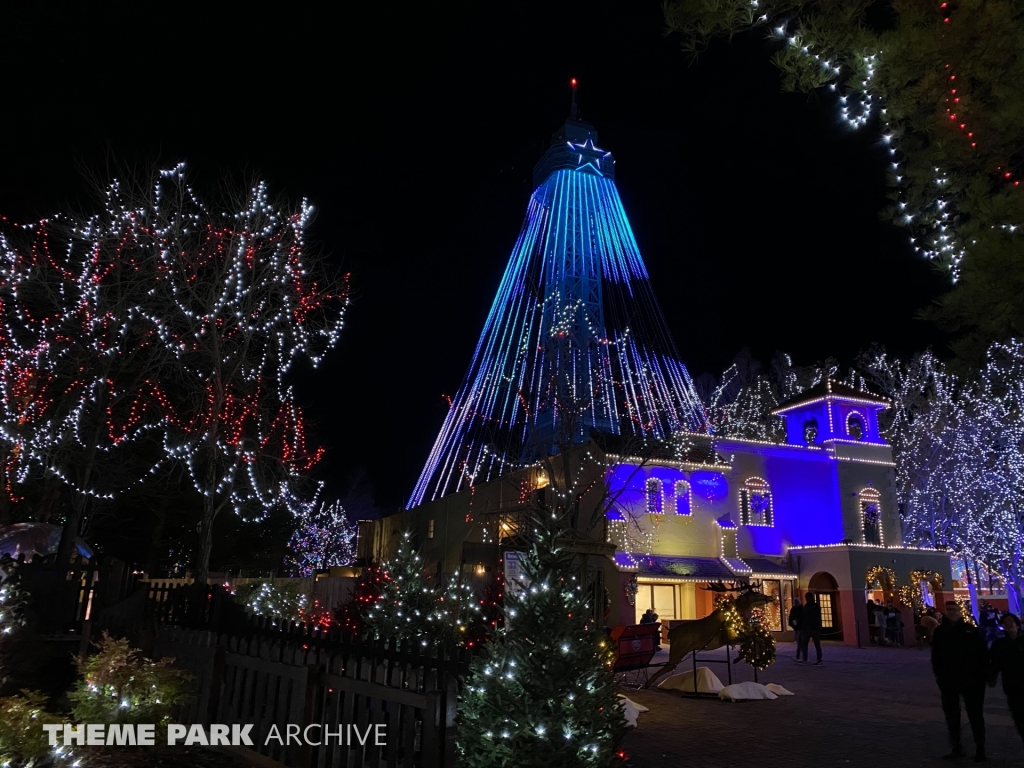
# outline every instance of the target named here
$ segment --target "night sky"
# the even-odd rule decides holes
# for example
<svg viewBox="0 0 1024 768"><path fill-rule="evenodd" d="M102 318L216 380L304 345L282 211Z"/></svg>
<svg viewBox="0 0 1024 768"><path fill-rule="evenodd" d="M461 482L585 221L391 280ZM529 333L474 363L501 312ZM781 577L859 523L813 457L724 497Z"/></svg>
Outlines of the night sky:
<svg viewBox="0 0 1024 768"><path fill-rule="evenodd" d="M672 333L691 374L719 373L744 346L763 359L783 349L800 365L834 355L845 362L874 341L902 354L943 342L936 330L914 316L943 290L946 282L910 251L907 234L880 221L885 158L873 129L858 134L840 126L832 99L780 93L768 42L757 36L716 45L693 65L663 28L659 2L645 0L516 2L339 5L327 16L314 4L284 4L272 12L257 4L212 3L190 10L180 4L127 5L101 16L91 4L42 2L7 10L0 48L5 83L0 152L0 214L25 221L61 208L90 206L82 168L102 171L108 162L170 165L186 159L197 190L256 172L289 197L308 197L320 211L312 233L341 269L352 273L355 295L342 342L320 371L304 373L297 386L318 438L329 450L319 472L331 493L341 493L355 472L364 469L380 506L395 507L407 497L445 414L444 398L458 389L524 214L534 164L568 111L568 79L579 78L581 117L595 124L603 147L615 152L618 187Z"/></svg>

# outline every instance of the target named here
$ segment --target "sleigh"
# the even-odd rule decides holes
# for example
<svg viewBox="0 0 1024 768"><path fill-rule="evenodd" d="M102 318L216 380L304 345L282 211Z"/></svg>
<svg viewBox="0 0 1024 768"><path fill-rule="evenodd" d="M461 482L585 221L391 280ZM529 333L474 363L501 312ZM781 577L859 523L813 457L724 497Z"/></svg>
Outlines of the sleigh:
<svg viewBox="0 0 1024 768"><path fill-rule="evenodd" d="M609 636L615 645L616 659L613 668L616 683L631 687L643 687L649 679L650 663L658 648L660 636L660 623L634 625L619 625L609 630Z"/></svg>

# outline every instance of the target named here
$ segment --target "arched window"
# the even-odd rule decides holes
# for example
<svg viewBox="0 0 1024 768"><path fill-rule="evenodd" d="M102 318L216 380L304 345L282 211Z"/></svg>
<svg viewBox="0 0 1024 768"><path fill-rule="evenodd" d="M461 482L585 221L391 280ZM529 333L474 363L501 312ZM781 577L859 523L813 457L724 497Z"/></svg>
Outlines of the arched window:
<svg viewBox="0 0 1024 768"><path fill-rule="evenodd" d="M684 480L680 480L675 483L674 489L675 493L675 510L678 515L691 515L691 491L690 484Z"/></svg>
<svg viewBox="0 0 1024 768"><path fill-rule="evenodd" d="M646 504L648 513L658 514L662 514L664 509L664 495L662 482L655 478L649 478L646 482Z"/></svg>
<svg viewBox="0 0 1024 768"><path fill-rule="evenodd" d="M861 441L864 436L864 423L863 419L859 413L853 412L848 415L846 422L846 429L848 436L854 440Z"/></svg>
<svg viewBox="0 0 1024 768"><path fill-rule="evenodd" d="M813 444L817 438L818 432L818 425L816 419L810 419L804 423L803 433L804 441L808 444Z"/></svg>
<svg viewBox="0 0 1024 768"><path fill-rule="evenodd" d="M771 494L768 483L761 478L755 477L746 480L740 492L741 510L741 524L756 526L773 526L773 514Z"/></svg>
<svg viewBox="0 0 1024 768"><path fill-rule="evenodd" d="M880 502L881 498L880 492L873 488L868 487L859 492L859 501L863 538L864 544L884 545L884 537L882 527Z"/></svg>

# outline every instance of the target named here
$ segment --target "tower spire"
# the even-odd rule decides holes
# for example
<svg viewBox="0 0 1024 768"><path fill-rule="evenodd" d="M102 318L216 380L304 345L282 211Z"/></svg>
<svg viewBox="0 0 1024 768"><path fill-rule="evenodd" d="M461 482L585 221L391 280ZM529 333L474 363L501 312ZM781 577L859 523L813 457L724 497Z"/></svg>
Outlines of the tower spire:
<svg viewBox="0 0 1024 768"><path fill-rule="evenodd" d="M571 89L571 98L570 119L574 120L578 120L578 108L576 99L577 87L578 83L576 78L572 78L570 81Z"/></svg>
<svg viewBox="0 0 1024 768"><path fill-rule="evenodd" d="M610 152L598 147L595 127L577 118L576 81L572 80L571 113L534 169L535 188L524 221L471 362L408 503L409 508L496 478L562 449L568 440L577 445L595 434L619 435L629 439L662 440L679 431L702 432L707 428L705 413L662 315L614 182L614 160Z"/></svg>

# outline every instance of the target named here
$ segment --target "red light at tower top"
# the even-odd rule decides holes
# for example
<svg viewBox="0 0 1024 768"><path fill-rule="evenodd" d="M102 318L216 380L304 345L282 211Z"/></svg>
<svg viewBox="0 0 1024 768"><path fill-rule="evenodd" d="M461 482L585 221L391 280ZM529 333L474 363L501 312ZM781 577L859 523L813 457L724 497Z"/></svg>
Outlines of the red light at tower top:
<svg viewBox="0 0 1024 768"><path fill-rule="evenodd" d="M572 78L570 81L571 86L574 88L577 86L577 82L576 78Z"/></svg>

